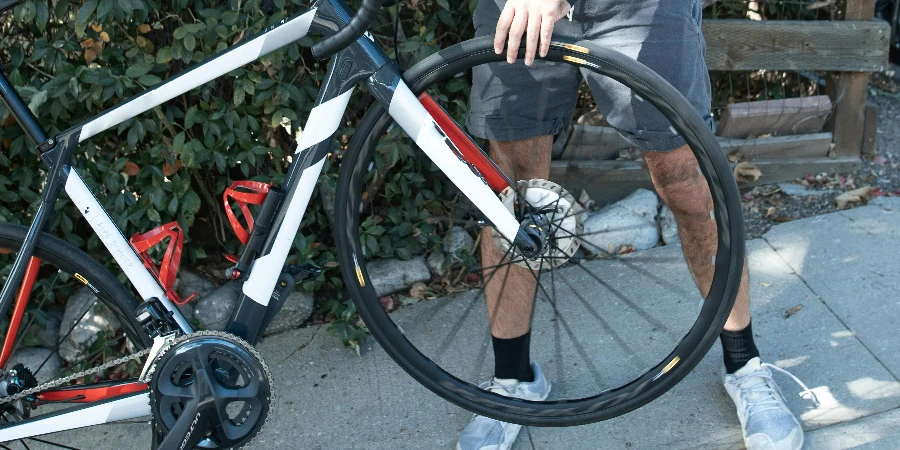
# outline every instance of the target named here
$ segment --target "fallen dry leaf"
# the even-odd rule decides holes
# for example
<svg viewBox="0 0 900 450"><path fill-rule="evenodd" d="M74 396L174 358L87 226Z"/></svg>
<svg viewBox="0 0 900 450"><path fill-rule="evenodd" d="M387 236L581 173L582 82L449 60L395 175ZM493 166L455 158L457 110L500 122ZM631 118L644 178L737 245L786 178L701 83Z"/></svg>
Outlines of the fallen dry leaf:
<svg viewBox="0 0 900 450"><path fill-rule="evenodd" d="M785 312L784 317L786 319L797 312L802 309L802 305L798 305Z"/></svg>
<svg viewBox="0 0 900 450"><path fill-rule="evenodd" d="M425 298L428 290L427 285L421 282L416 282L411 288L409 293L410 297L420 300Z"/></svg>
<svg viewBox="0 0 900 450"><path fill-rule="evenodd" d="M772 216L776 211L776 207L773 206L768 208L766 213L765 216L766 217Z"/></svg>
<svg viewBox="0 0 900 450"><path fill-rule="evenodd" d="M856 202L860 202L867 198L872 190L872 186L865 186L842 193L835 198L835 202L838 208L841 209L845 208L848 203Z"/></svg>
<svg viewBox="0 0 900 450"><path fill-rule="evenodd" d="M734 169L734 175L737 182L757 182L762 175L762 172L754 165L745 161L737 164Z"/></svg>
<svg viewBox="0 0 900 450"><path fill-rule="evenodd" d="M770 283L760 282L759 284L764 287L770 287L773 285Z"/></svg>
<svg viewBox="0 0 900 450"><path fill-rule="evenodd" d="M100 32L102 31L102 27L100 24L96 23L95 23L91 25L92 30L99 33Z"/></svg>
<svg viewBox="0 0 900 450"><path fill-rule="evenodd" d="M151 31L150 25L145 23L138 26L137 29L140 33L147 33Z"/></svg>

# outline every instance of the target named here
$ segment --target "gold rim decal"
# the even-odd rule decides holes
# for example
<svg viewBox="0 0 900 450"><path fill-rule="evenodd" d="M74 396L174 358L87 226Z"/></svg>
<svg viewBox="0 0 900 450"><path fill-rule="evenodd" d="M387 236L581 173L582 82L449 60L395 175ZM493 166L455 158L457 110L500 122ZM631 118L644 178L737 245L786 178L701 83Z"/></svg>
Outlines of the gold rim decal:
<svg viewBox="0 0 900 450"><path fill-rule="evenodd" d="M573 51L584 54L589 54L589 50L585 47L573 44L566 43L552 42L551 45L559 46L568 50Z"/></svg>
<svg viewBox="0 0 900 450"><path fill-rule="evenodd" d="M652 382L658 379L665 374L674 368L680 361L680 357L676 356L655 376L653 377Z"/></svg>
<svg viewBox="0 0 900 450"><path fill-rule="evenodd" d="M74 277L77 279L81 282L86 285L89 285L89 283L87 279L80 274L75 272Z"/></svg>
<svg viewBox="0 0 900 450"><path fill-rule="evenodd" d="M365 286L365 282L355 253L353 255L355 270L360 287L364 287Z"/></svg>
<svg viewBox="0 0 900 450"><path fill-rule="evenodd" d="M563 60L575 63L576 64L586 64L586 60L569 56L563 56Z"/></svg>

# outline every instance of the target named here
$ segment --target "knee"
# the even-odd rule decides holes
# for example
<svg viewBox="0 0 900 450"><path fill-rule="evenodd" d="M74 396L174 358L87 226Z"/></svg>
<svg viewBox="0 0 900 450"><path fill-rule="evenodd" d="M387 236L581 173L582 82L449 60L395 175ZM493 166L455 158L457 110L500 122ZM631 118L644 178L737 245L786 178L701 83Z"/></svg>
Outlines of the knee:
<svg viewBox="0 0 900 450"><path fill-rule="evenodd" d="M696 160L688 147L685 146L670 152L662 153L646 153L645 156L654 186L661 198L676 215L682 214L707 214L713 205L708 185L699 170Z"/></svg>

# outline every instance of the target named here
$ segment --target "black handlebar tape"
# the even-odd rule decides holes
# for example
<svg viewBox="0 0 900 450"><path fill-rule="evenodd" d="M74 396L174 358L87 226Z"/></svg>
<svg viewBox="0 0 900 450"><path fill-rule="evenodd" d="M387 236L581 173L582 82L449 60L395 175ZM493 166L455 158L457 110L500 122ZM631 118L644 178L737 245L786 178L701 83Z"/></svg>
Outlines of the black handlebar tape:
<svg viewBox="0 0 900 450"><path fill-rule="evenodd" d="M356 13L347 26L341 29L333 35L320 40L312 46L312 54L318 60L324 60L329 58L336 53L350 45L359 37L365 33L370 25L376 18L379 10L384 0L363 0L361 7Z"/></svg>

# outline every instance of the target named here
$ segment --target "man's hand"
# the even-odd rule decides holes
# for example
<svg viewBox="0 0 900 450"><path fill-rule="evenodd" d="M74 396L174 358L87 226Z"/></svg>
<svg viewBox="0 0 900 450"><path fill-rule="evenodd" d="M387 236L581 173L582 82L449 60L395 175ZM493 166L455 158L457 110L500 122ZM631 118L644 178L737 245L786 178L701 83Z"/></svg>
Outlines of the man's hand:
<svg viewBox="0 0 900 450"><path fill-rule="evenodd" d="M507 51L507 62L511 64L515 62L521 43L522 35L526 34L526 47L525 64L530 66L533 62L540 40L540 56L544 57L548 54L553 28L556 22L567 15L571 7L567 0L508 0L499 18L495 34L494 47L496 54L501 54L508 34L509 40L509 47Z"/></svg>

